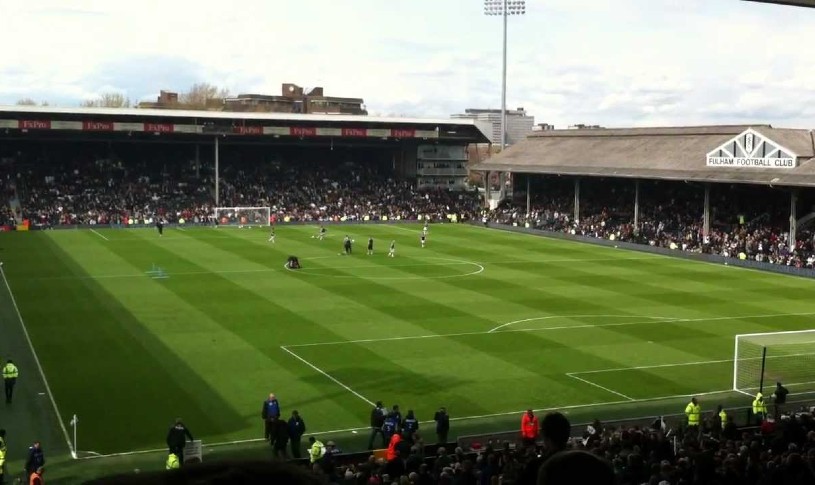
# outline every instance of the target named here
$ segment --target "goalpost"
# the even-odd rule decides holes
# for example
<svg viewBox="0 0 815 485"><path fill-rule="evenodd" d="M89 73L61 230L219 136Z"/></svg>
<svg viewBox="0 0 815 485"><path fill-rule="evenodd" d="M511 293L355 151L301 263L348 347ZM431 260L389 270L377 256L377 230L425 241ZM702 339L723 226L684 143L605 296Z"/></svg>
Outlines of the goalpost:
<svg viewBox="0 0 815 485"><path fill-rule="evenodd" d="M753 396L758 391L764 393L765 389L773 389L776 382L781 382L793 392L800 393L808 393L815 392L815 330L777 332L735 335L735 343L733 377L733 390Z"/></svg>
<svg viewBox="0 0 815 485"><path fill-rule="evenodd" d="M270 222L271 211L270 207L216 207L214 210L214 216L219 226L236 226L240 227L247 226L271 226L271 220Z"/></svg>

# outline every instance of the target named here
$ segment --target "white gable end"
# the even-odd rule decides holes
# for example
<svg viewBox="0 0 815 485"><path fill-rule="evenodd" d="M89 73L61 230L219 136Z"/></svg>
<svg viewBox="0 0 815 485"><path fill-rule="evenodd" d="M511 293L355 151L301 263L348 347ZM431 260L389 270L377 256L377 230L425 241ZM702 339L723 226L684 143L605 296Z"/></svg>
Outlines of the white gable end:
<svg viewBox="0 0 815 485"><path fill-rule="evenodd" d="M774 142L752 129L748 129L724 143L707 154L706 165L710 167L741 168L766 168L787 169L796 168L798 156L790 150Z"/></svg>

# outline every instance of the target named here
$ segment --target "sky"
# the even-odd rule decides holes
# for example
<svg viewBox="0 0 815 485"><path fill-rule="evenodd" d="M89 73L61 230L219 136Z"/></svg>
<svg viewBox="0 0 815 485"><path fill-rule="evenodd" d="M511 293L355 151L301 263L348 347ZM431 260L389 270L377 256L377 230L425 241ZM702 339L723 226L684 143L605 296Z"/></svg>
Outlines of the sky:
<svg viewBox="0 0 815 485"><path fill-rule="evenodd" d="M327 95L362 97L371 115L446 118L467 108L500 108L502 19L483 15L483 0L241 0L235 3L182 0L0 0L0 41L5 47L0 55L0 104L13 104L22 97L70 107L105 92L121 92L134 101L155 99L160 89L182 92L197 82L207 82L238 93L279 94L282 82L324 87ZM815 10L730 0L527 0L527 15L508 18L507 108L524 107L537 121L561 128L580 123L612 127L752 123L768 123L782 127L815 128L815 66L810 45L815 44Z"/></svg>

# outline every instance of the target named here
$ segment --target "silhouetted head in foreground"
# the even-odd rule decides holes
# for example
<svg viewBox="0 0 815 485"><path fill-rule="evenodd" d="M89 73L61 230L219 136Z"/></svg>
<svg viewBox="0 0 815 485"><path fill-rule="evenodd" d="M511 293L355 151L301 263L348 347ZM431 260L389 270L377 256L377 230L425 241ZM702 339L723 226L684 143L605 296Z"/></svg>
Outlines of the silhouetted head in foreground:
<svg viewBox="0 0 815 485"><path fill-rule="evenodd" d="M604 460L590 453L583 451L574 450L556 453L542 465L538 473L537 485L567 485L580 484L603 485L614 485L615 477L611 465Z"/></svg>
<svg viewBox="0 0 815 485"><path fill-rule="evenodd" d="M222 461L185 465L182 469L167 471L143 473L130 473L92 480L84 483L88 485L105 485L114 483L124 485L221 485L234 484L238 485L249 484L275 483L297 485L319 485L323 483L320 479L312 474L306 469L282 462L270 461Z"/></svg>

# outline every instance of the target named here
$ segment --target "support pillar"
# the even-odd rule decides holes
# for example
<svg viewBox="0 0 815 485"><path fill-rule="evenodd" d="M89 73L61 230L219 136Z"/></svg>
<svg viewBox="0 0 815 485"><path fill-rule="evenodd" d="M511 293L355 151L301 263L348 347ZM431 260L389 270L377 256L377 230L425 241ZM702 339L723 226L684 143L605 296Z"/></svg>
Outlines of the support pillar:
<svg viewBox="0 0 815 485"><path fill-rule="evenodd" d="M709 241L710 227L710 184L705 184L704 189L704 197L703 220L703 240L706 245Z"/></svg>
<svg viewBox="0 0 815 485"><path fill-rule="evenodd" d="M796 247L797 233L797 209L798 193L796 189L791 190L790 207L790 217L789 240L790 248L793 249Z"/></svg>
<svg viewBox="0 0 815 485"><path fill-rule="evenodd" d="M491 189L490 178L491 180L491 173L488 169L487 171L483 172L485 193L484 191L485 197L484 203L485 207L489 210L490 209Z"/></svg>
<svg viewBox="0 0 815 485"><path fill-rule="evenodd" d="M531 183L531 175L527 173L526 179L527 177L526 198L526 211L527 217L529 216L531 208L531 195L530 191Z"/></svg>
<svg viewBox="0 0 815 485"><path fill-rule="evenodd" d="M219 176L219 139L216 135L215 139L214 148L215 176L215 204L217 208L220 204L219 197L220 196L219 183L220 183Z"/></svg>
<svg viewBox="0 0 815 485"><path fill-rule="evenodd" d="M195 149L195 154L196 174L196 178L200 178L200 145L196 142Z"/></svg>
<svg viewBox="0 0 815 485"><path fill-rule="evenodd" d="M634 212L634 217L633 221L634 227L634 232L638 234L639 232L639 210L640 188L640 181L636 179L635 184L635 189Z"/></svg>
<svg viewBox="0 0 815 485"><path fill-rule="evenodd" d="M575 224L579 223L580 217L580 179L575 179L574 186L574 222Z"/></svg>

